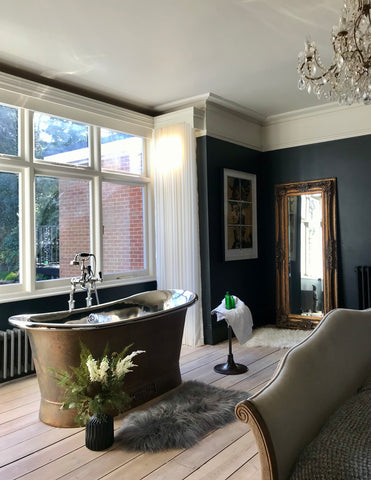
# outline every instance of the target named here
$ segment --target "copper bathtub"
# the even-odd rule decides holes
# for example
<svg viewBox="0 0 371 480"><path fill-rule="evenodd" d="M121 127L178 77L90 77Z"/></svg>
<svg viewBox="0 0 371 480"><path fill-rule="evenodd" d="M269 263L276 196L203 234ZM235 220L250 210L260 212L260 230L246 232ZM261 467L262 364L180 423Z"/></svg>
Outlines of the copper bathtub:
<svg viewBox="0 0 371 480"><path fill-rule="evenodd" d="M57 427L75 427L74 417L77 413L73 410L60 410L64 390L58 386L50 367L60 370L80 364L80 340L88 347L95 358L100 357L107 343L111 352L120 351L127 345L133 344L132 350L145 350L145 354L136 357L135 363L139 366L125 378L124 390L132 397L132 406L137 406L181 384L179 361L186 311L197 299L197 295L191 292L182 290L154 290L104 304L74 310L40 314L24 314L10 317L9 322L13 325L27 330L31 345L41 396L39 416L42 422Z"/></svg>

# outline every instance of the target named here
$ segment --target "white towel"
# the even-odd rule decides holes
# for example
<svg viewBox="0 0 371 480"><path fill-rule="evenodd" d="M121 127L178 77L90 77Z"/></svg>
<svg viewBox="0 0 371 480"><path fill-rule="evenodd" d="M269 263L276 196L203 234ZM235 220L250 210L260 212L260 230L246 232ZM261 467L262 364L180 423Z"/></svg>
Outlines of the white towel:
<svg viewBox="0 0 371 480"><path fill-rule="evenodd" d="M253 321L251 313L249 308L239 298L234 296L235 302L235 308L231 309L225 309L225 299L223 299L222 303L211 312L212 314L216 314L218 322L225 319L228 325L232 328L234 332L236 337L241 345L248 341L252 336L252 331Z"/></svg>

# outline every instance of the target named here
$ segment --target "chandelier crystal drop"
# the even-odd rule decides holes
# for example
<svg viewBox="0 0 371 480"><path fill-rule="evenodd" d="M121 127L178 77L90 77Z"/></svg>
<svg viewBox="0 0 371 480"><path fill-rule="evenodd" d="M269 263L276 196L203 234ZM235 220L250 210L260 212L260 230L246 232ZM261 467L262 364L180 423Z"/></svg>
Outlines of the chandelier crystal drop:
<svg viewBox="0 0 371 480"><path fill-rule="evenodd" d="M332 28L331 39L334 52L334 56L330 67L326 68L322 63L315 43L308 39L305 43L305 51L299 53L297 70L299 74L298 88L309 93L313 92L318 98L330 101L337 101L341 104L348 105L358 102L362 102L367 105L371 103L371 20L370 16L371 0L345 0L339 23Z"/></svg>

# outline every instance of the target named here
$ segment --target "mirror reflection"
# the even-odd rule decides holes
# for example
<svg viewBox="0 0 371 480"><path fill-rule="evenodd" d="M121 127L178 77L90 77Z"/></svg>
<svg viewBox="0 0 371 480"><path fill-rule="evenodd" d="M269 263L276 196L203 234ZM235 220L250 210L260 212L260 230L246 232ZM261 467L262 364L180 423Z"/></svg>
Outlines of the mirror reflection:
<svg viewBox="0 0 371 480"><path fill-rule="evenodd" d="M336 180L333 178L281 184L275 186L275 202L276 224L275 242L276 276L276 320L278 326L288 328L313 328L329 310L337 307L337 257L336 224Z"/></svg>
<svg viewBox="0 0 371 480"><path fill-rule="evenodd" d="M295 314L323 317L323 270L322 241L322 193L304 195L289 196L287 200L288 222L288 237L289 287L290 313Z"/></svg>

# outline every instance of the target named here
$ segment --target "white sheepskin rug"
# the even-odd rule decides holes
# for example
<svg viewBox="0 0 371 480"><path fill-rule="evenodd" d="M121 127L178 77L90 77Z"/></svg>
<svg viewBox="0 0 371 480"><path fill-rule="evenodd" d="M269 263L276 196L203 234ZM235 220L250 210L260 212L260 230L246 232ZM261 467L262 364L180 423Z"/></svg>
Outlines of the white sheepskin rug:
<svg viewBox="0 0 371 480"><path fill-rule="evenodd" d="M247 347L252 347L263 346L281 348L291 348L306 338L314 330L299 330L278 328L274 326L267 326L259 328L253 330L252 338L244 344Z"/></svg>

